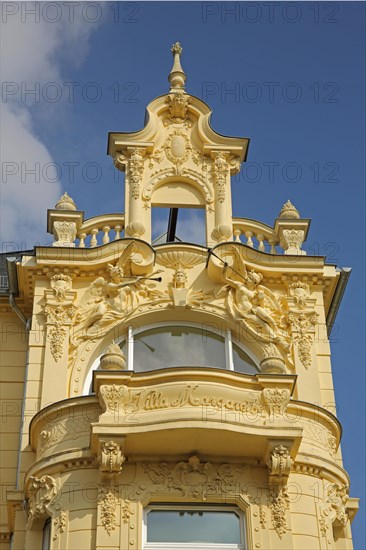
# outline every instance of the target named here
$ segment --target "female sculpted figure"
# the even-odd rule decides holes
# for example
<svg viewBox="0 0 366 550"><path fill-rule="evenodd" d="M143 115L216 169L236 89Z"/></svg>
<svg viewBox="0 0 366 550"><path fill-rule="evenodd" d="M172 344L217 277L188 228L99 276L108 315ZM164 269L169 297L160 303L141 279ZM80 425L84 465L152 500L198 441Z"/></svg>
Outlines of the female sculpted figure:
<svg viewBox="0 0 366 550"><path fill-rule="evenodd" d="M270 290L259 284L263 276L253 271L248 271L244 268L242 277L243 282L232 279L227 274L228 265L223 270L224 281L228 283L232 290L228 297L228 309L236 319L239 315L250 332L260 339L280 344L283 348L288 348L288 344L284 339L283 334L278 325L282 314L281 308L276 298Z"/></svg>

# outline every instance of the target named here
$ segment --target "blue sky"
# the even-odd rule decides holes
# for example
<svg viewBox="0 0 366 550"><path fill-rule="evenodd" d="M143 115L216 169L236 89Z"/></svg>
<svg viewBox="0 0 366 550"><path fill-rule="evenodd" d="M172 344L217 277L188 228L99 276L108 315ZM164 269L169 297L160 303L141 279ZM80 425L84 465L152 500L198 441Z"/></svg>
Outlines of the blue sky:
<svg viewBox="0 0 366 550"><path fill-rule="evenodd" d="M83 4L72 13L60 2L60 11L42 6L39 13L23 12L20 5L15 13L2 12L2 50L2 112L2 251L30 247L36 242L49 242L46 232L46 208L53 207L61 192L67 190L87 217L124 210L123 178L113 168L112 160L106 154L108 131L133 131L143 127L146 105L155 97L168 91L167 76L172 64L170 45L179 39L183 46L182 64L187 74L187 91L204 99L213 108L212 127L221 134L251 137L247 166L233 179L234 215L258 219L272 225L282 205L289 197L304 217L313 219L305 249L311 254L328 255L329 262L354 268L332 335L333 367L338 413L344 429L343 450L345 466L351 477L351 496L361 497L364 510L364 429L365 421L364 338L365 102L365 4L360 2L316 3L127 2L95 5ZM362 508L353 525L355 547L361 549L365 546ZM26 172L39 161L39 175ZM32 85L36 93L28 93Z"/></svg>

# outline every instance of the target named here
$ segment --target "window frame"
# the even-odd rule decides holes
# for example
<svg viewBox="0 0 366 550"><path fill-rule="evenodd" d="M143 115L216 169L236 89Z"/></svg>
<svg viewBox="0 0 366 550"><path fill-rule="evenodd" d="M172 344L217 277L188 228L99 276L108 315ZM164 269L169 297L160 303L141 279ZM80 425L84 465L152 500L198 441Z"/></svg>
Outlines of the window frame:
<svg viewBox="0 0 366 550"><path fill-rule="evenodd" d="M127 337L121 337L117 342L118 344L127 339L127 370L133 370L133 356L134 338L136 334L159 328L179 326L189 328L201 329L206 332L222 336L224 340L225 352L225 365L224 370L236 372L234 367L233 356L233 345L236 345L246 353L256 366L260 373L258 358L249 350L236 342L232 343L232 332L229 328L225 332L225 334L215 331L209 323L206 325L182 321L167 321L165 322L155 323L138 327L128 326Z"/></svg>
<svg viewBox="0 0 366 550"><path fill-rule="evenodd" d="M143 550L247 550L245 513L238 506L232 505L215 504L169 503L163 504L155 503L150 503L143 511L142 529L143 545ZM147 542L147 514L153 510L171 510L175 511L182 510L187 511L192 510L197 511L234 512L239 517L240 537L240 543L208 543L184 542L180 543L176 542Z"/></svg>
<svg viewBox="0 0 366 550"><path fill-rule="evenodd" d="M258 375L260 372L259 361L252 351L242 344L232 340L232 331L228 328L224 334L211 328L211 324L204 325L192 322L182 321L163 321L165 322L154 323L137 327L127 326L127 334L115 339L118 345L126 340L126 358L127 362L126 367L126 371L133 371L134 355L134 339L136 334L142 332L160 328L179 326L187 328L198 328L209 333L222 336L224 340L225 352L225 364L222 370L227 370L233 372L241 372L234 369L233 345L235 345L243 351L253 362L258 370ZM102 353L93 363L85 378L82 395L89 395L92 382L93 371L98 369Z"/></svg>
<svg viewBox="0 0 366 550"><path fill-rule="evenodd" d="M45 521L42 530L42 536L41 549L44 550L50 550L51 546L52 538L52 521L50 517L48 517Z"/></svg>

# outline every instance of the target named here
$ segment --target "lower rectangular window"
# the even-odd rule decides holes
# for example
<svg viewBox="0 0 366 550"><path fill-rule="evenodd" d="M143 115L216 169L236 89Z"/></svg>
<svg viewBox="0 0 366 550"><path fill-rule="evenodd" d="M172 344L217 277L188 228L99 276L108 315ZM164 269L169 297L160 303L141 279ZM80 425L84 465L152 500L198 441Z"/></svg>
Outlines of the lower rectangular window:
<svg viewBox="0 0 366 550"><path fill-rule="evenodd" d="M147 508L144 515L144 550L176 550L180 549L211 550L245 550L244 530L244 515L240 510L234 507L215 506L179 505L155 505Z"/></svg>

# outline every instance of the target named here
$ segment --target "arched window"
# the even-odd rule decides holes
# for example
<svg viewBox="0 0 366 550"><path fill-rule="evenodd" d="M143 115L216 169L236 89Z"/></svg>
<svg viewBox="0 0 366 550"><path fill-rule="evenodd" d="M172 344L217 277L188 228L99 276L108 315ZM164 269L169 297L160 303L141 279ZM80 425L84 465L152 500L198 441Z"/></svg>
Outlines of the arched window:
<svg viewBox="0 0 366 550"><path fill-rule="evenodd" d="M161 324L129 329L127 339L123 339L119 344L127 360L127 369L136 372L147 372L165 368L180 367L206 367L224 369L235 371L245 374L257 374L259 370L254 357L231 339L231 331L227 330L223 334L213 330L210 326L176 323L171 322ZM97 359L88 374L84 386L84 394L91 393L92 371L98 368L100 359Z"/></svg>
<svg viewBox="0 0 366 550"><path fill-rule="evenodd" d="M207 367L234 370L249 374L258 372L256 365L246 352L237 345L231 342L230 336L227 332L223 335L215 332L206 327L174 324L170 325L154 327L148 329L144 327L133 332L133 362L132 371L141 372L172 367Z"/></svg>

